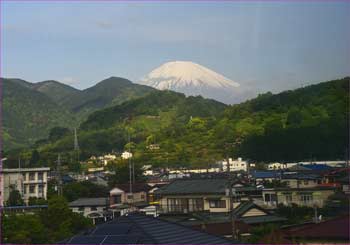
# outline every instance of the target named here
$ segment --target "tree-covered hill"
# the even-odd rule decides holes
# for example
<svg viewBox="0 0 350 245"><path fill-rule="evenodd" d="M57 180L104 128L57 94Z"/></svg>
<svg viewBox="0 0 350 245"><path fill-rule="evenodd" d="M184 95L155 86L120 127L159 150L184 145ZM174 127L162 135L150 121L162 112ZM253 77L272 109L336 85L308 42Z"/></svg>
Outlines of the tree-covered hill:
<svg viewBox="0 0 350 245"><path fill-rule="evenodd" d="M36 141L47 137L50 130L56 126L72 128L77 127L88 115L96 110L119 104L125 101L141 97L154 90L152 88L132 83L128 80L123 78L111 77L101 82L90 88L83 90L79 90L67 85L52 80L36 83L32 83L19 79L1 79L3 86L3 108L4 148L7 150L22 147L29 147Z"/></svg>
<svg viewBox="0 0 350 245"><path fill-rule="evenodd" d="M344 159L348 142L349 96L349 76L347 78L326 82L280 93L275 95L268 93L261 95L254 99L241 104L229 107L225 112L225 118L228 125L236 125L230 134L232 138L227 140L235 141L239 145L236 149L236 154L252 159L262 161L287 161L308 160L317 159L321 160L332 159Z"/></svg>
<svg viewBox="0 0 350 245"><path fill-rule="evenodd" d="M2 93L3 97L2 104L2 110L3 142L5 149L28 146L33 143L38 139L47 137L49 131L52 127L59 126L69 127L74 120L74 116L67 110L61 107L57 106L57 104L44 94L32 89L31 84L22 80L1 79L2 85Z"/></svg>
<svg viewBox="0 0 350 245"><path fill-rule="evenodd" d="M79 118L85 119L85 117L95 110L119 104L125 101L141 97L145 95L154 90L153 88L141 85L135 84L128 80L123 78L117 77L111 77L104 80L91 87L81 91L73 96L69 96L65 101L64 99L63 105L68 108L79 116Z"/></svg>
<svg viewBox="0 0 350 245"><path fill-rule="evenodd" d="M189 164L200 167L205 167L227 156L232 157L242 157L256 162L344 159L348 140L348 132L349 78L326 82L276 94L267 93L260 95L256 98L237 105L227 106L221 103L199 97L186 97L182 94L168 91L155 91L143 97L124 102L118 105L94 112L81 125L78 131L81 161L93 155L105 154L112 151L119 152L131 148L134 154L134 160L143 164L150 164L158 166L184 166ZM71 158L74 138L72 134L61 134L36 147L42 159L49 163L53 163L58 153L62 153L66 159ZM31 150L22 156L30 157ZM132 144L127 144L129 136Z"/></svg>
<svg viewBox="0 0 350 245"><path fill-rule="evenodd" d="M67 99L77 96L81 91L70 86L56 81L50 80L49 81L45 81L33 84L31 84L31 87L35 90L44 94L50 98L56 103L59 105L65 105ZM69 106L65 108L69 109Z"/></svg>

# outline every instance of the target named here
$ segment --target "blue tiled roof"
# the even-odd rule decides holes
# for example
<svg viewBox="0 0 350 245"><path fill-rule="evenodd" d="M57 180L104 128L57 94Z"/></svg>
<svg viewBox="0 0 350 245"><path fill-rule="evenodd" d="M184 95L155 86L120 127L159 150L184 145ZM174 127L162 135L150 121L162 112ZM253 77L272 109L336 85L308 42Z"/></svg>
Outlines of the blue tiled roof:
<svg viewBox="0 0 350 245"><path fill-rule="evenodd" d="M333 168L329 166L324 164L311 164L309 165L302 165L302 166L311 170L329 170Z"/></svg>
<svg viewBox="0 0 350 245"><path fill-rule="evenodd" d="M262 171L256 170L251 173L254 178L276 178L281 176L281 172L279 171Z"/></svg>

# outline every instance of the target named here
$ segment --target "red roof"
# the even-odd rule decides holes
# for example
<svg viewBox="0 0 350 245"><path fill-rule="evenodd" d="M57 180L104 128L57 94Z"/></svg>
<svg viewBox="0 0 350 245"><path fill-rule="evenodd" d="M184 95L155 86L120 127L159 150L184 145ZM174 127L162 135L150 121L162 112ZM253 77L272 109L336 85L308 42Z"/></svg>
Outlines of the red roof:
<svg viewBox="0 0 350 245"><path fill-rule="evenodd" d="M316 224L307 224L300 226L291 228L286 231L287 237L297 237L309 239L328 239L345 240L349 240L349 215L339 217Z"/></svg>

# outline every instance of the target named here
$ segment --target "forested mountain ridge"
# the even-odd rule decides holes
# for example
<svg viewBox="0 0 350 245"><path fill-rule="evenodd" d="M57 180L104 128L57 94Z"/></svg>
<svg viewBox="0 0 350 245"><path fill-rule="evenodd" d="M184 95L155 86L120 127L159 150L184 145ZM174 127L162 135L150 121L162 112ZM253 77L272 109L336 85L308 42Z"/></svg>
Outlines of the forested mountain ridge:
<svg viewBox="0 0 350 245"><path fill-rule="evenodd" d="M7 149L27 146L34 143L37 140L41 138L47 137L49 131L52 127L59 126L69 127L74 120L74 116L67 110L58 106L54 101L44 94L32 89L31 84L22 80L1 79L2 87L2 115L3 139L5 150Z"/></svg>
<svg viewBox="0 0 350 245"><path fill-rule="evenodd" d="M229 107L225 112L225 118L231 122L242 123L246 129L245 131L237 131L233 133L234 138L239 140L240 146L236 153L237 154L262 161L269 161L280 160L278 161L325 159L344 159L346 153L349 112L349 77L346 78L322 83L301 88L291 91L287 91L274 95L268 93L261 95L254 99L241 104Z"/></svg>
<svg viewBox="0 0 350 245"><path fill-rule="evenodd" d="M110 77L85 90L79 90L65 84L52 80L36 83L32 83L19 79L11 79L1 78L3 93L3 116L4 146L5 150L30 146L38 140L48 137L49 131L55 127L66 127L71 129L78 126L93 111L115 105L131 99L142 97L155 89L141 85L135 84L126 79L114 77Z"/></svg>
<svg viewBox="0 0 350 245"><path fill-rule="evenodd" d="M227 156L234 157L241 157L257 162L344 159L348 136L348 132L349 78L347 77L276 94L266 93L246 102L231 106L227 106L218 102L200 97L186 97L182 94L168 91L156 91L146 96L125 102L119 105L94 112L81 125L78 134L82 160L86 159L92 155L97 155L113 151L120 152L124 151L129 135L136 162L161 166L184 166L189 165L201 167L209 165ZM47 162L54 161L58 153L71 154L73 142L73 135L62 135L58 140L41 145L37 148L42 156ZM151 150L149 145L158 145L159 149Z"/></svg>

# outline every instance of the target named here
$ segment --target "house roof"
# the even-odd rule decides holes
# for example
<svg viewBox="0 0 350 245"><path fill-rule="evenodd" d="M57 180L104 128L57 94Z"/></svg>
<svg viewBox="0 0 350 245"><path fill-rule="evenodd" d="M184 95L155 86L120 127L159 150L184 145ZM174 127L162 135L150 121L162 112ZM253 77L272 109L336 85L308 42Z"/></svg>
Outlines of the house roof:
<svg viewBox="0 0 350 245"><path fill-rule="evenodd" d="M224 194L227 184L227 179L178 179L173 181L169 184L155 191L155 193L160 194Z"/></svg>
<svg viewBox="0 0 350 245"><path fill-rule="evenodd" d="M307 174L303 173L285 173L282 175L282 179L289 179L306 180L316 180L321 179L320 175L316 174L307 173L309 174Z"/></svg>
<svg viewBox="0 0 350 245"><path fill-rule="evenodd" d="M286 219L282 217L277 216L270 214L270 212L250 201L246 201L239 204L239 206L234 209L234 215L240 220L247 224L265 223L270 222L278 222L285 221ZM251 216L244 217L243 215L253 208L257 209L265 213L265 215Z"/></svg>
<svg viewBox="0 0 350 245"><path fill-rule="evenodd" d="M269 171L264 171L256 170L251 172L252 176L256 179L263 178L279 178L281 175L281 171L277 171L273 170Z"/></svg>
<svg viewBox="0 0 350 245"><path fill-rule="evenodd" d="M133 183L132 186L132 191L133 193L138 192L148 192L152 187L146 183ZM117 184L115 187L119 189L124 191L126 193L130 192L129 191L130 186L129 183L125 183L127 184Z"/></svg>
<svg viewBox="0 0 350 245"><path fill-rule="evenodd" d="M91 232L75 236L64 242L64 244L228 244L232 242L229 240L181 225L156 218L151 217L138 214L130 214L127 216L122 216L115 220L95 227Z"/></svg>
<svg viewBox="0 0 350 245"><path fill-rule="evenodd" d="M328 239L345 240L349 241L350 237L349 236L349 215L343 216L321 222L316 224L314 223L308 224L304 224L296 227L288 228L285 231L287 237L297 237L307 239Z"/></svg>
<svg viewBox="0 0 350 245"><path fill-rule="evenodd" d="M107 198L80 198L76 200L69 203L69 206L72 207L77 207L94 206L104 206L109 205L109 199Z"/></svg>
<svg viewBox="0 0 350 245"><path fill-rule="evenodd" d="M336 187L330 186L315 186L317 187L299 188L292 188L286 187L268 188L262 189L263 193L265 191L284 191L288 192L293 191L301 191L299 192L306 191L304 192L310 191L314 191L331 190L336 190Z"/></svg>
<svg viewBox="0 0 350 245"><path fill-rule="evenodd" d="M328 171L333 169L335 169L325 164L297 164L299 165L295 165L289 168L289 170L300 171Z"/></svg>
<svg viewBox="0 0 350 245"><path fill-rule="evenodd" d="M254 203L250 201L244 201L246 202L241 202L234 210L234 214L236 217L240 217L241 216L249 210L253 208L256 208L266 213L268 213L267 211L262 209L262 208L258 206Z"/></svg>
<svg viewBox="0 0 350 245"><path fill-rule="evenodd" d="M249 225L258 224L267 223L278 222L282 222L287 220L286 218L278 216L272 215L263 215L261 216L255 216L247 217L243 217L238 220L240 220Z"/></svg>

